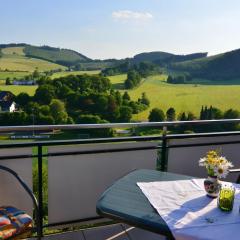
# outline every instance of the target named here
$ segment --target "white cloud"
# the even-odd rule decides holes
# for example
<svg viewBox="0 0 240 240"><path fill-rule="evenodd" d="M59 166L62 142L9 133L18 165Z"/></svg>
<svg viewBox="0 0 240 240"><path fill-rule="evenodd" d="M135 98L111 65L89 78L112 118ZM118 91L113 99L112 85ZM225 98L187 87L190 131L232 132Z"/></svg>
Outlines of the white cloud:
<svg viewBox="0 0 240 240"><path fill-rule="evenodd" d="M120 11L115 11L112 13L112 17L116 20L120 20L127 21L131 20L140 21L145 21L153 18L153 15L151 13L147 12L138 12L127 10L118 10Z"/></svg>

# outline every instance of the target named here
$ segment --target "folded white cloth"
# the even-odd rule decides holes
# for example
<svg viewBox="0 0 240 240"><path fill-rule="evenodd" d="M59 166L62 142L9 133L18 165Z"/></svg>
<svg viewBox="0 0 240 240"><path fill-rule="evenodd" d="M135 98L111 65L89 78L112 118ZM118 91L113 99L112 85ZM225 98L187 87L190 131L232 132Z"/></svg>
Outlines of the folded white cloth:
<svg viewBox="0 0 240 240"><path fill-rule="evenodd" d="M215 239L222 240L231 240L240 239L240 216L239 212L240 202L240 184L232 184L236 189L234 205L233 210L230 212L221 211L217 206L217 199L208 198L204 189L204 179L193 179L191 180L165 181L157 182L137 183L137 184L148 199L151 204L157 211L167 224L173 235L178 240L194 240L192 239L211 240ZM227 185L231 183L223 183Z"/></svg>

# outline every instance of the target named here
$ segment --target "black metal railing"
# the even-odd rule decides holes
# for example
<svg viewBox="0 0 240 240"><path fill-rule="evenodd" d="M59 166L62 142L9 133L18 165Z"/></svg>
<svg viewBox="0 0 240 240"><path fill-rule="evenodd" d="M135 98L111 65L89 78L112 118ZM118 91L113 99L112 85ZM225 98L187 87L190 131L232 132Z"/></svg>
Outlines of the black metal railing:
<svg viewBox="0 0 240 240"><path fill-rule="evenodd" d="M37 216L40 228L38 235L43 235L43 229L49 227L78 223L99 219L99 217L96 217L80 219L64 222L59 222L48 224L44 224L43 219L44 216L43 211L43 158L45 157L90 154L121 152L128 151L151 150L160 151L161 154L160 159L160 171L166 171L167 169L168 149L175 148L212 145L233 144L239 144L240 140L227 141L191 144L181 144L175 145L169 144L169 140L174 139L200 138L205 137L236 136L240 135L239 131L232 132L210 133L173 134L167 134L167 127L186 125L199 125L203 124L206 125L240 123L240 119L234 119L230 120L213 120L195 121L147 123L130 123L108 124L93 124L71 125L56 125L36 126L38 125L30 126L14 126L0 127L0 132L14 132L23 131L53 130L58 129L62 130L85 129L117 128L156 127L163 127L163 134L159 136L143 136L108 138L82 139L69 140L47 141L41 141L33 142L0 144L0 149L32 147L37 147L37 154L21 154L4 156L0 156L0 161L15 159L30 158L37 158L37 163L38 175L37 192L39 207L38 216ZM55 146L80 145L89 144L112 143L135 142L144 142L147 141L155 141L159 142L159 146L149 146L135 147L91 150L67 151L44 153L43 150L44 147Z"/></svg>

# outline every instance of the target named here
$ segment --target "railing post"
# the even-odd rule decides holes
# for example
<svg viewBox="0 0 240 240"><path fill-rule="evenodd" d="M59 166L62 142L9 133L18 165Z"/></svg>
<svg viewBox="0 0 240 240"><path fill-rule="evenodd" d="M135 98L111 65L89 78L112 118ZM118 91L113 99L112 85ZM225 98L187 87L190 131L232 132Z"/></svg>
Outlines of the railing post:
<svg viewBox="0 0 240 240"><path fill-rule="evenodd" d="M165 126L163 128L162 141L162 145L161 158L160 169L161 171L165 171L168 169L166 168L167 162L167 127Z"/></svg>
<svg viewBox="0 0 240 240"><path fill-rule="evenodd" d="M39 212L39 220L38 218L39 224L39 228L37 233L39 238L43 236L43 189L42 184L43 180L42 171L42 145L38 145L38 194Z"/></svg>

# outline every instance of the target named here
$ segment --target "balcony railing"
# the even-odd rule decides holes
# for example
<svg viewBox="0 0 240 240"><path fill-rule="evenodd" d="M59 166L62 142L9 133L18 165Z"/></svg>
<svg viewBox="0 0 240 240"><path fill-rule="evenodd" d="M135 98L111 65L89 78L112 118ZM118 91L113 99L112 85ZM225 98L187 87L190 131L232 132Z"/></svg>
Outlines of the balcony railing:
<svg viewBox="0 0 240 240"><path fill-rule="evenodd" d="M0 144L0 163L17 171L30 186L34 186L34 190L38 198L39 206L39 220L42 234L44 229L64 225L84 223L101 219L95 213L95 204L100 194L110 185L121 176L137 168L143 168L158 169L164 171L171 171L190 175L203 176L202 170L197 167L198 158L210 148L221 148L233 161L236 167L238 164L238 150L240 142L240 132L199 133L183 134L167 134L167 127L186 125L208 125L240 123L240 119L231 120L215 120L176 122L100 124L28 126L14 126L0 127L0 132L51 130L95 129L118 128L159 127L163 128L163 134L159 136L143 136L64 140L54 141L43 141ZM0 196L4 196L0 204L12 204L31 212L32 206L28 198L6 174L0 174Z"/></svg>

